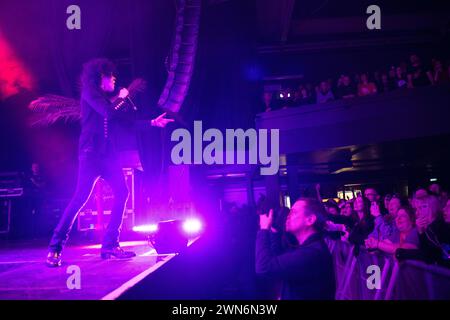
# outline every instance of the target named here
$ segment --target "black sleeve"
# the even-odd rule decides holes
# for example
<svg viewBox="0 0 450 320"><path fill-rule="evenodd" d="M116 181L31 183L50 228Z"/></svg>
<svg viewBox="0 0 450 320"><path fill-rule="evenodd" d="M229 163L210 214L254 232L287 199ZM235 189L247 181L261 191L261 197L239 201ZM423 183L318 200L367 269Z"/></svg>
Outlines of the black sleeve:
<svg viewBox="0 0 450 320"><path fill-rule="evenodd" d="M440 253L440 249L433 244L428 238L426 232L428 231L426 231L421 234L419 234L419 246L420 250L426 259L430 263L435 261L439 259Z"/></svg>
<svg viewBox="0 0 450 320"><path fill-rule="evenodd" d="M113 118L117 114L117 110L114 110L123 102L122 99L118 99L114 102L110 102L103 94L94 90L87 90L83 92L82 98L98 113L103 117L109 119Z"/></svg>
<svg viewBox="0 0 450 320"><path fill-rule="evenodd" d="M368 238L369 234L373 231L374 227L374 220L372 219L365 219L363 220L362 220L355 226L350 234L348 239L350 243L357 245L363 245L365 240Z"/></svg>
<svg viewBox="0 0 450 320"><path fill-rule="evenodd" d="M276 276L283 279L294 278L299 280L307 278L309 268L312 264L311 263L314 259L314 252L307 249L303 250L300 248L296 250L279 255L277 255L272 251L271 246L270 231L266 230L260 230L257 235L256 246L256 273L261 274Z"/></svg>
<svg viewBox="0 0 450 320"><path fill-rule="evenodd" d="M151 125L151 121L150 119L146 120L139 119L134 121L134 129L139 131L140 130L146 130L151 128L155 128Z"/></svg>
<svg viewBox="0 0 450 320"><path fill-rule="evenodd" d="M282 241L281 234L280 232L276 233L271 232L270 235L271 247L271 251L275 254L280 254L282 251Z"/></svg>
<svg viewBox="0 0 450 320"><path fill-rule="evenodd" d="M441 260L442 256L442 249L440 246L442 239L440 239L439 234L440 221L436 221L428 226L424 232L419 235L419 239L420 249L423 253L425 257L427 257L430 261L437 261Z"/></svg>

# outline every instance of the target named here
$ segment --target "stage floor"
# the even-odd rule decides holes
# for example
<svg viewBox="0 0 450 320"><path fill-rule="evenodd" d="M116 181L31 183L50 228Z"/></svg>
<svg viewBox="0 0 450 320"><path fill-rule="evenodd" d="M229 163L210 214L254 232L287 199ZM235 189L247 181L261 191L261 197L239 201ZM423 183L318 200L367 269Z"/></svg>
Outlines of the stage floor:
<svg viewBox="0 0 450 320"><path fill-rule="evenodd" d="M154 249L145 241L135 241L121 242L122 247L136 252L137 256L129 260L102 260L99 254L101 245L95 244L84 245L80 244L68 245L63 253L63 265L59 268L49 268L44 264L47 250L45 241L35 241L5 242L1 241L0 246L0 299L75 300L114 300L127 289L131 287L175 257L175 254L165 255L158 255ZM78 266L80 270L81 289L68 289L67 280L73 274L68 272L68 267L73 265ZM190 245L196 240L191 240Z"/></svg>

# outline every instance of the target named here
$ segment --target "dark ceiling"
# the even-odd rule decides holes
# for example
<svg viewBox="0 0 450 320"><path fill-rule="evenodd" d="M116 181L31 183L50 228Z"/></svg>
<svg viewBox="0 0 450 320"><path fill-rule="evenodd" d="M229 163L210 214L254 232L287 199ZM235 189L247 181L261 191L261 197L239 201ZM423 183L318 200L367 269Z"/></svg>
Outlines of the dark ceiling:
<svg viewBox="0 0 450 320"><path fill-rule="evenodd" d="M365 23L368 16L366 10L369 5L376 4L380 7L382 18L382 29L375 35L392 36L398 36L399 32L403 33L408 32L419 34L423 32L439 33L445 30L449 32L450 2L433 0L429 1L383 0L374 2L365 0L260 0L256 1L259 39L261 45L279 45L304 42L308 35L314 35L316 39L326 36L330 40L343 35L348 39L356 38L362 34L373 36L373 32L369 34Z"/></svg>
<svg viewBox="0 0 450 320"><path fill-rule="evenodd" d="M292 19L295 20L307 18L325 18L346 17L357 16L365 13L366 9L369 5L376 4L382 9L382 12L390 15L396 14L414 14L428 12L433 12L437 10L448 9L450 8L450 4L444 1L440 1L434 0L430 1L416 0L381 0L377 1L365 0L319 0L315 1L307 0L294 0L295 2L292 15Z"/></svg>

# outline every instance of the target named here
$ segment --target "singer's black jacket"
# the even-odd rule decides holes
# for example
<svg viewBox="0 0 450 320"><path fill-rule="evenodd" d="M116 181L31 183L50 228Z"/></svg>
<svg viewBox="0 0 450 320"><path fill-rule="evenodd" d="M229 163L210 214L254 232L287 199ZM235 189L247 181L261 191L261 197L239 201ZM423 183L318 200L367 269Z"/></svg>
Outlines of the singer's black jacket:
<svg viewBox="0 0 450 320"><path fill-rule="evenodd" d="M117 130L117 126L132 122L132 126L134 130L144 129L150 127L150 120L135 120L126 115L123 109L115 110L115 106L121 101L117 100L112 103L105 94L99 90L91 89L83 89L81 95L80 108L81 106L81 132L79 142L79 158L88 155L101 156L114 154L117 150L115 145ZM105 136L105 128L107 131L107 136Z"/></svg>
<svg viewBox="0 0 450 320"><path fill-rule="evenodd" d="M282 300L334 300L336 288L334 271L332 257L321 235L317 233L312 235L302 244L283 253L277 252L281 249L279 236L267 230L260 230L257 235L256 248L256 273L275 277L283 280L283 286L281 296Z"/></svg>

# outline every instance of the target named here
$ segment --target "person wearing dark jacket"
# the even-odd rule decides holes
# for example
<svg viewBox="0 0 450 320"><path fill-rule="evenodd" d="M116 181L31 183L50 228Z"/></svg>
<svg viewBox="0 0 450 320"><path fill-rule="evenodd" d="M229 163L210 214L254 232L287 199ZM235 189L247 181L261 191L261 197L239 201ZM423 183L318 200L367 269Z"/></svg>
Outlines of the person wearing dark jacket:
<svg viewBox="0 0 450 320"><path fill-rule="evenodd" d="M335 299L336 284L332 257L322 237L322 232L325 226L326 214L323 207L317 200L301 199L295 203L289 213L286 223L286 231L294 235L298 243L282 253L278 234L272 227L273 210L270 210L269 215L260 215L260 224L261 230L258 231L256 243L256 273L274 277L283 280L281 299L292 300L331 300Z"/></svg>
<svg viewBox="0 0 450 320"><path fill-rule="evenodd" d="M360 250L360 246L364 246L365 241L372 232L375 226L374 217L370 213L370 203L368 199L359 195L354 202L354 211L357 213L358 221L354 226L351 231L348 237L348 241L354 245L353 254L358 257Z"/></svg>
<svg viewBox="0 0 450 320"><path fill-rule="evenodd" d="M99 177L103 178L107 181L114 193L114 205L112 209L110 221L103 239L101 254L102 259L116 258L123 259L134 257L135 253L124 251L119 244L119 237L125 205L128 197L128 192L115 144L118 121L123 113L121 107L125 102L129 94L127 89L121 89L117 97L108 98L115 89L114 63L106 59L94 59L84 65L81 80L82 85L81 102L81 132L79 140L79 161L77 186L73 196L54 231L50 244L46 262L49 267L61 267L61 253L77 215L89 197L92 189ZM164 114L148 122L149 126L163 127L173 120L164 118Z"/></svg>
<svg viewBox="0 0 450 320"><path fill-rule="evenodd" d="M436 197L432 196L428 196L428 198L419 202L417 213L418 215L417 222L419 233L420 249L425 260L430 263L437 263L450 268L450 200L448 200L443 210L442 216L432 207L438 207L438 201ZM429 217L427 220L427 214Z"/></svg>

